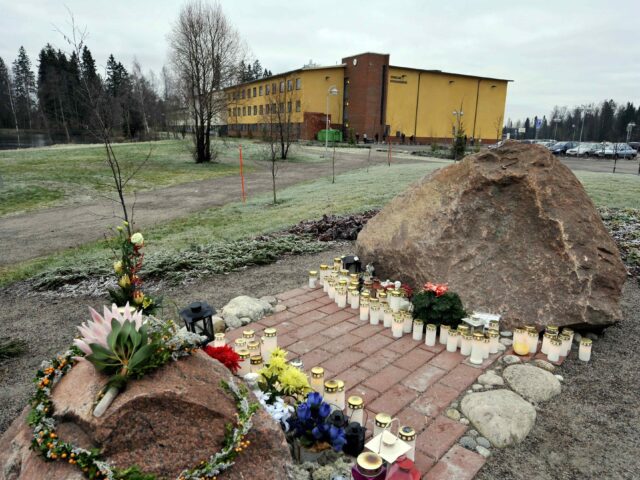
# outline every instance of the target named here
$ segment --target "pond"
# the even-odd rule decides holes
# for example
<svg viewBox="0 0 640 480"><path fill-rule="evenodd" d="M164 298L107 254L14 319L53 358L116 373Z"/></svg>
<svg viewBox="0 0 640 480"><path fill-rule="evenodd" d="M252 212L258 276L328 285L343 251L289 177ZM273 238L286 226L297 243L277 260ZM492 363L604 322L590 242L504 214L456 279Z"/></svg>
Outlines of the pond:
<svg viewBox="0 0 640 480"><path fill-rule="evenodd" d="M4 129L0 129L0 150L14 149L19 148L26 148L43 147L55 144L63 144L68 143L65 133L53 133L49 134L41 131L20 131L19 136L15 130ZM73 143L96 143L95 138L87 135L73 135L71 138Z"/></svg>

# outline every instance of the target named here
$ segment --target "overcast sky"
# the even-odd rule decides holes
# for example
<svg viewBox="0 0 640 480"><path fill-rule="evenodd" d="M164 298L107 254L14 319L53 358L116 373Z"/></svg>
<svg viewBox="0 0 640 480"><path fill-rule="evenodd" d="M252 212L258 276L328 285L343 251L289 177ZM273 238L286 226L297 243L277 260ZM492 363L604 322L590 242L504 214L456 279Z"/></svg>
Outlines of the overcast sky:
<svg viewBox="0 0 640 480"><path fill-rule="evenodd" d="M512 79L507 96L507 119L547 114L555 104L572 106L611 98L640 104L640 0L591 1L587 0L487 1L424 0L312 1L301 0L235 1L221 1L224 10L257 59L274 73L299 67L311 60L320 64L336 64L344 56L369 51L391 54L391 64ZM66 47L55 27L68 31L68 8L74 13L77 23L86 27L89 33L87 43L102 71L110 52L127 67L137 57L144 69L159 72L167 58L167 36L183 2L176 0L0 0L0 56L9 64L15 59L20 44L25 46L35 68L39 50L48 42L59 48Z"/></svg>

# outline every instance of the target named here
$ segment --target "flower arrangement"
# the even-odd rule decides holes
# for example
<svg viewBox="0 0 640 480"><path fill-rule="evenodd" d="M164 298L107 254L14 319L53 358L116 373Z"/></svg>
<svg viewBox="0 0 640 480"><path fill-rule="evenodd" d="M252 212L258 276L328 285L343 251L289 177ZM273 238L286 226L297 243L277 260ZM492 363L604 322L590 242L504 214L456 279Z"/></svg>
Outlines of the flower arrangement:
<svg viewBox="0 0 640 480"><path fill-rule="evenodd" d="M118 288L108 290L113 303L120 307L124 306L128 303L146 314L153 314L160 305L160 300L145 294L142 289L142 280L139 274L143 261L144 255L141 250L144 246L144 237L139 231L130 235L130 227L127 221L121 226L117 226L116 249L118 260L114 262L113 269L118 278Z"/></svg>
<svg viewBox="0 0 640 480"><path fill-rule="evenodd" d="M203 349L205 353L211 357L217 360L230 370L234 374L238 371L240 367L239 363L240 357L232 348L227 345L220 347L214 347L210 344Z"/></svg>
<svg viewBox="0 0 640 480"><path fill-rule="evenodd" d="M287 396L292 396L298 401L302 400L307 393L311 391L309 384L307 375L299 369L289 364L286 360L287 352L280 348L275 348L271 354L269 364L257 372L260 376L258 383L259 386L262 391L269 394L269 398L267 403L272 404L278 397Z"/></svg>
<svg viewBox="0 0 640 480"><path fill-rule="evenodd" d="M291 421L291 427L294 438L298 440L302 446L313 451L321 451L331 447L336 451L341 451L346 443L346 439L344 429L330 424L327 420L331 412L331 407L325 402L320 394L316 392L312 392L307 397L306 401L299 403L296 409L295 414Z"/></svg>
<svg viewBox="0 0 640 480"><path fill-rule="evenodd" d="M447 284L436 284L429 282L424 285L422 291L415 294L412 299L414 317L422 320L426 323L440 324L454 326L458 324L466 315L460 298L458 294L450 291Z"/></svg>

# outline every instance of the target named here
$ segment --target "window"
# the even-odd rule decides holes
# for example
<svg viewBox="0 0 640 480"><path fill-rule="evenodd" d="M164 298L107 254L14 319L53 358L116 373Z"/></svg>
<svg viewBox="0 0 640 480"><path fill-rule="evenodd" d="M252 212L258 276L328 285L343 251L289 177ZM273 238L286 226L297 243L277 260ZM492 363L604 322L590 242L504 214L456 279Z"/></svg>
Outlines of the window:
<svg viewBox="0 0 640 480"><path fill-rule="evenodd" d="M241 93L241 98L244 99L245 97L245 92L243 89Z"/></svg>
<svg viewBox="0 0 640 480"><path fill-rule="evenodd" d="M242 109L242 116L245 116L246 114L246 107L243 106Z"/></svg>
<svg viewBox="0 0 640 480"><path fill-rule="evenodd" d="M228 110L228 116L231 117L232 115L232 111L230 107Z"/></svg>
<svg viewBox="0 0 640 480"><path fill-rule="evenodd" d="M272 83L272 94L276 94L277 90L277 85L276 83Z"/></svg>
<svg viewBox="0 0 640 480"><path fill-rule="evenodd" d="M262 115L264 114L263 105L260 105L259 108L259 114Z"/></svg>
<svg viewBox="0 0 640 480"><path fill-rule="evenodd" d="M292 103L293 102L289 101L287 103L287 112L290 113L291 113L292 109Z"/></svg>
<svg viewBox="0 0 640 480"><path fill-rule="evenodd" d="M290 78L288 81L287 79L287 89L288 91L292 91L293 87L293 82Z"/></svg>
<svg viewBox="0 0 640 480"><path fill-rule="evenodd" d="M271 105L267 104L265 106L265 112L268 116L270 113L270 106Z"/></svg>
<svg viewBox="0 0 640 480"><path fill-rule="evenodd" d="M253 107L253 115L257 115L257 107L255 104Z"/></svg>
<svg viewBox="0 0 640 480"><path fill-rule="evenodd" d="M296 112L300 112L301 110L301 102L300 100L296 100Z"/></svg>
<svg viewBox="0 0 640 480"><path fill-rule="evenodd" d="M236 98L236 92L233 92L232 97L233 100L237 99Z"/></svg>
<svg viewBox="0 0 640 480"><path fill-rule="evenodd" d="M256 97L257 95L257 88L255 87L253 87L253 97Z"/></svg>
<svg viewBox="0 0 640 480"><path fill-rule="evenodd" d="M270 86L268 83L265 87L265 95L269 95L270 93Z"/></svg>
<svg viewBox="0 0 640 480"><path fill-rule="evenodd" d="M301 88L301 78L297 78L296 81L296 90L300 90Z"/></svg>
<svg viewBox="0 0 640 480"><path fill-rule="evenodd" d="M271 108L271 113L274 114L276 113L276 104L274 103L272 103Z"/></svg>
<svg viewBox="0 0 640 480"><path fill-rule="evenodd" d="M282 81L280 83L280 93L284 92L284 89L285 83L286 82Z"/></svg>
<svg viewBox="0 0 640 480"><path fill-rule="evenodd" d="M247 98L251 98L251 89L249 88L247 88Z"/></svg>
<svg viewBox="0 0 640 480"><path fill-rule="evenodd" d="M282 113L284 112L284 103L282 102L280 102L279 107L279 112Z"/></svg>

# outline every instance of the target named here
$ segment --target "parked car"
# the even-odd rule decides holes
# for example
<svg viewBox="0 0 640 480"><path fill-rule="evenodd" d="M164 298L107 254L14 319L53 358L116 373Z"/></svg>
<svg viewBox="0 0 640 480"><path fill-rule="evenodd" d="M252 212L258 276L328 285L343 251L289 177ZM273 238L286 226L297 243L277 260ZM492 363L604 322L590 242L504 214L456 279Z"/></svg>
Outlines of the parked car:
<svg viewBox="0 0 640 480"><path fill-rule="evenodd" d="M637 150L635 151L640 151L640 142L629 142L628 144L631 148Z"/></svg>
<svg viewBox="0 0 640 480"><path fill-rule="evenodd" d="M635 158L637 154L637 150L631 148L628 144L624 143L606 143L604 144L600 144L594 153L599 157L624 158Z"/></svg>
<svg viewBox="0 0 640 480"><path fill-rule="evenodd" d="M569 149L565 152L569 156L585 156L592 155L597 148L598 148L599 144L595 143L582 143L577 146Z"/></svg>
<svg viewBox="0 0 640 480"><path fill-rule="evenodd" d="M558 142L553 145L548 149L555 155L565 155L569 149L576 147L579 144L576 142Z"/></svg>

